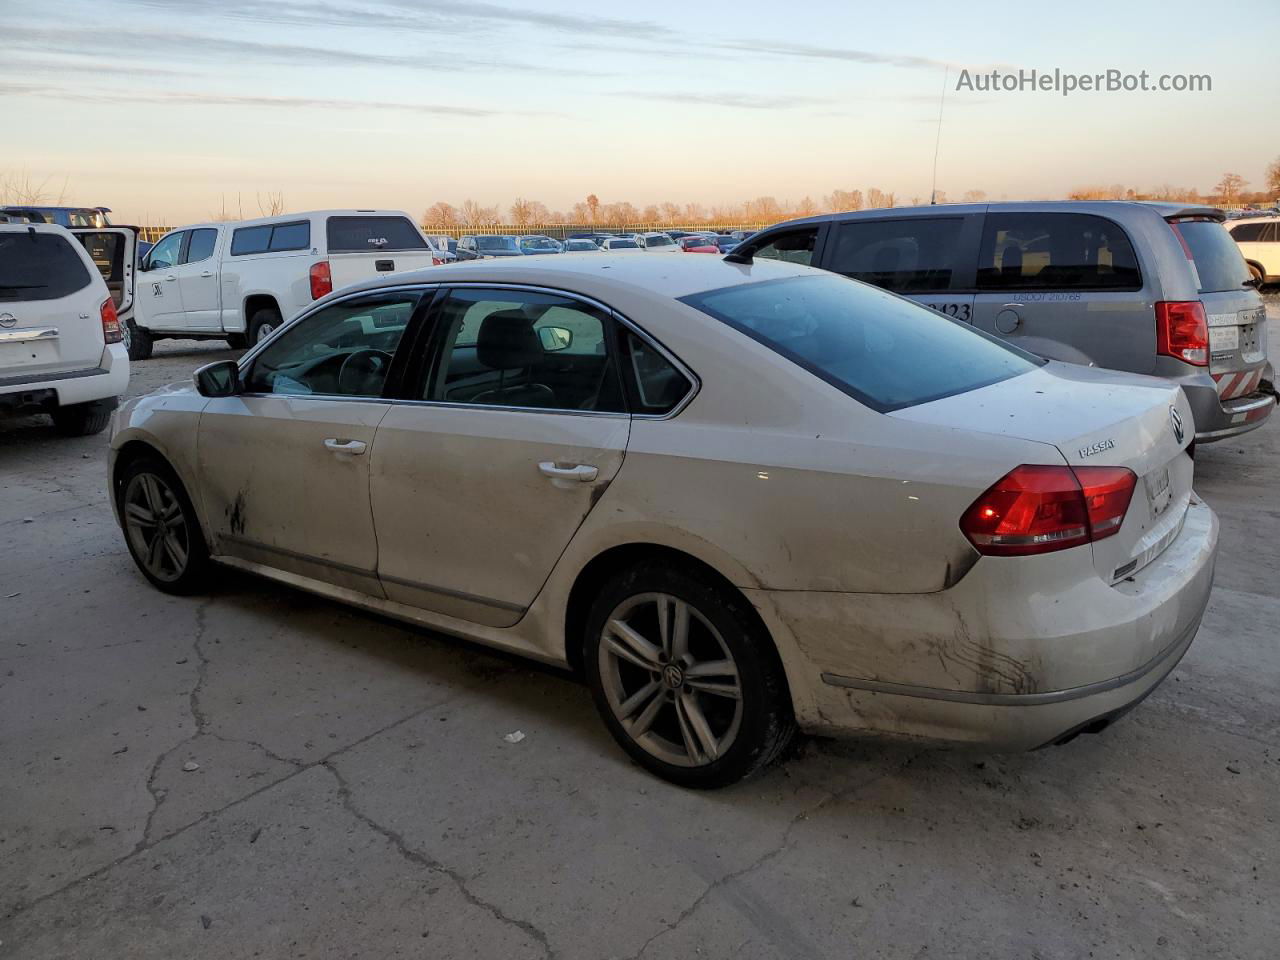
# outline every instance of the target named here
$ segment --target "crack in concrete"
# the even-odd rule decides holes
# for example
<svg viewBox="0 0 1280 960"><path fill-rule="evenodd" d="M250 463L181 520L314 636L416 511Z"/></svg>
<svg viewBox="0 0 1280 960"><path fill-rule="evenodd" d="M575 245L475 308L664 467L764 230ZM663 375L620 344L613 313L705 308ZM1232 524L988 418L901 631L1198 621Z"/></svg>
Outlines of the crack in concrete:
<svg viewBox="0 0 1280 960"><path fill-rule="evenodd" d="M413 848L401 834L375 820L356 805L350 786L336 766L328 761L324 761L320 764L331 773L338 785L339 796L345 808L351 815L390 842L404 859L417 865L445 875L452 881L467 902L487 913L499 922L516 928L539 944L547 957L554 959L556 955L545 933L529 921L517 919L508 915L497 905L478 896L470 889L468 879L458 871Z"/></svg>
<svg viewBox="0 0 1280 960"><path fill-rule="evenodd" d="M785 827L778 844L742 868L730 872L711 882L701 894L672 921L650 937L626 960L638 960L655 941L679 928L715 891L744 877L779 857L791 847L791 835L801 822L809 819L834 803L838 803L859 792L887 778L903 771L928 750L922 750L909 757L903 762L864 781L843 790L831 792L817 803L796 814ZM793 957L799 944L789 944Z"/></svg>

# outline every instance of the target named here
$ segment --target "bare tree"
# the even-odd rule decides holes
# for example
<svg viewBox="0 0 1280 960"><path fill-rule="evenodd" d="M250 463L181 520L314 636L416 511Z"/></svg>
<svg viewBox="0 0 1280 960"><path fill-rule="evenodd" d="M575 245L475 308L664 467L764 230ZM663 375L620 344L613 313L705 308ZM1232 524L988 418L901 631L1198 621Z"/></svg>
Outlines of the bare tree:
<svg viewBox="0 0 1280 960"><path fill-rule="evenodd" d="M66 177L55 193L50 184L52 176L36 182L26 169L3 172L0 172L0 202L21 205L47 205L60 206L65 204L68 184Z"/></svg>
<svg viewBox="0 0 1280 960"><path fill-rule="evenodd" d="M984 202L987 198L987 193L983 190L977 189L975 190L969 190L964 193L962 197L963 202L972 203L979 203Z"/></svg>
<svg viewBox="0 0 1280 960"><path fill-rule="evenodd" d="M434 204L425 211L422 218L422 222L424 227L449 228L456 227L459 222L458 212L451 204L442 201Z"/></svg>
<svg viewBox="0 0 1280 960"><path fill-rule="evenodd" d="M533 222L532 211L532 202L522 198L516 198L513 202L509 209L512 223L519 226L524 226Z"/></svg>
<svg viewBox="0 0 1280 960"><path fill-rule="evenodd" d="M877 188L869 188L866 192L866 205L868 209L873 209L889 207L893 206L893 195L885 193Z"/></svg>
<svg viewBox="0 0 1280 960"><path fill-rule="evenodd" d="M942 204L948 202L946 192L943 190L933 190L932 203L937 204Z"/></svg>
<svg viewBox="0 0 1280 960"><path fill-rule="evenodd" d="M220 194L220 206L218 211L210 215L211 220L217 222L228 222L237 219L227 210L225 194Z"/></svg>
<svg viewBox="0 0 1280 960"><path fill-rule="evenodd" d="M681 207L673 202L668 201L660 203L661 217L662 223L671 224L680 219L681 213Z"/></svg>
<svg viewBox="0 0 1280 960"><path fill-rule="evenodd" d="M1068 194L1068 199L1077 200L1103 200L1124 199L1128 193L1132 192L1122 184L1100 185L1095 184L1073 189Z"/></svg>
<svg viewBox="0 0 1280 960"><path fill-rule="evenodd" d="M588 195L585 202L588 209L591 223L596 223L597 212L600 206L600 199L593 193Z"/></svg>
<svg viewBox="0 0 1280 960"><path fill-rule="evenodd" d="M798 202L794 206L792 210L793 215L799 217L805 217L814 215L820 212L818 206L810 196L806 195Z"/></svg>
<svg viewBox="0 0 1280 960"><path fill-rule="evenodd" d="M654 224L659 222L661 218L659 207L655 204L648 204L643 209L641 213L641 221L648 224Z"/></svg>
<svg viewBox="0 0 1280 960"><path fill-rule="evenodd" d="M261 216L275 216L285 212L285 204L283 191L271 191L263 195L255 194L259 211Z"/></svg>
<svg viewBox="0 0 1280 960"><path fill-rule="evenodd" d="M1224 204L1230 204L1235 202L1247 184L1246 180L1238 174L1229 172L1224 174L1222 178L1214 189L1218 196L1219 201Z"/></svg>
<svg viewBox="0 0 1280 960"><path fill-rule="evenodd" d="M1271 162L1266 169L1265 177L1267 189L1271 194L1273 199L1280 198L1280 157Z"/></svg>
<svg viewBox="0 0 1280 960"><path fill-rule="evenodd" d="M824 198L824 206L827 211L836 213L857 211L863 208L863 196L861 190L842 190L836 189Z"/></svg>
<svg viewBox="0 0 1280 960"><path fill-rule="evenodd" d="M695 202L685 204L683 212L684 216L688 223L692 224L700 222L705 219L705 211L702 205Z"/></svg>
<svg viewBox="0 0 1280 960"><path fill-rule="evenodd" d="M497 206L486 207L469 198L464 201L459 210L460 219L467 227L473 227L484 224L494 224L499 220Z"/></svg>
<svg viewBox="0 0 1280 960"><path fill-rule="evenodd" d="M763 222L774 221L782 218L782 207L773 196L762 196L745 203L745 214L748 220Z"/></svg>

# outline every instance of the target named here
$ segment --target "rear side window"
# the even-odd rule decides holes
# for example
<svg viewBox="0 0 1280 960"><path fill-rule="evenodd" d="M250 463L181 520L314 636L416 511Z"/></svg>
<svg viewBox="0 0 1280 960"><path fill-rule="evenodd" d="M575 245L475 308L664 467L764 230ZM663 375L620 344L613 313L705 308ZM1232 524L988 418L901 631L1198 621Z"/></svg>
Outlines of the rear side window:
<svg viewBox="0 0 1280 960"><path fill-rule="evenodd" d="M212 256L217 238L217 229L203 228L191 231L187 252L184 263L192 263L205 260Z"/></svg>
<svg viewBox="0 0 1280 960"><path fill-rule="evenodd" d="M1230 232L1231 237L1237 242L1257 242L1263 240L1264 229L1269 224L1259 223L1251 223L1237 226Z"/></svg>
<svg viewBox="0 0 1280 960"><path fill-rule="evenodd" d="M665 415L675 408L691 390L692 384L685 375L653 346L634 333L628 332L626 336L626 359L628 386L632 395L631 402L632 412L639 415L658 416Z"/></svg>
<svg viewBox="0 0 1280 960"><path fill-rule="evenodd" d="M418 250L427 248L426 240L412 223L404 217L388 216L333 216L327 220L327 233L328 249L330 253L356 252L378 252L402 250Z"/></svg>
<svg viewBox="0 0 1280 960"><path fill-rule="evenodd" d="M827 269L896 292L944 291L949 289L957 261L962 219L911 218L896 220L870 220L846 222L837 228L834 250Z"/></svg>
<svg viewBox="0 0 1280 960"><path fill-rule="evenodd" d="M810 228L776 235L769 239L762 245L754 248L753 257L768 259L777 259L804 265L811 265L816 242L817 228Z"/></svg>
<svg viewBox="0 0 1280 960"><path fill-rule="evenodd" d="M684 297L682 301L730 325L875 410L886 412L973 390L1032 370L1038 363L1030 355L931 310L878 289L858 284L831 273L746 284Z"/></svg>
<svg viewBox="0 0 1280 960"><path fill-rule="evenodd" d="M237 256L307 249L310 245L310 223L305 221L285 224L270 224L236 229L233 234L230 255Z"/></svg>
<svg viewBox="0 0 1280 960"><path fill-rule="evenodd" d="M1102 217L1080 214L1038 213L987 214L985 223L977 275L977 287L983 290L1058 290L1063 289L1136 290L1142 287L1141 275L1131 243L1119 225Z"/></svg>
<svg viewBox="0 0 1280 960"><path fill-rule="evenodd" d="M1206 218L1171 221L1171 226L1179 236L1185 250L1194 263L1199 280L1199 292L1204 293L1234 291L1239 290L1252 278L1241 252L1220 222Z"/></svg>
<svg viewBox="0 0 1280 960"><path fill-rule="evenodd" d="M91 275L76 249L65 237L44 233L23 231L0 233L0 302L51 300L62 298L84 289L91 281Z"/></svg>

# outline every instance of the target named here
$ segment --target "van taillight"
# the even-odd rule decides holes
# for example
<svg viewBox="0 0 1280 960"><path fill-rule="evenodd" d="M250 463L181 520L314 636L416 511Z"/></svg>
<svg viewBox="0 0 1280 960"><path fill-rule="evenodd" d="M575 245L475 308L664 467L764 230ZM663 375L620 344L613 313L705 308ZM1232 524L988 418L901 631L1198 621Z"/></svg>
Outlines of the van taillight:
<svg viewBox="0 0 1280 960"><path fill-rule="evenodd" d="M1155 303L1157 343L1157 353L1175 358L1187 363L1199 366L1206 366L1208 362L1208 336L1207 321L1203 303L1198 301L1164 301Z"/></svg>
<svg viewBox="0 0 1280 960"><path fill-rule="evenodd" d="M1020 465L991 486L965 512L960 521L961 530L980 553L997 556L1018 556L1045 553L1101 540L1119 531L1136 483L1136 474L1124 467L1077 467L1046 465Z"/></svg>
<svg viewBox="0 0 1280 960"><path fill-rule="evenodd" d="M122 342L122 333L115 305L113 299L108 298L100 306L100 316L105 343L110 344Z"/></svg>
<svg viewBox="0 0 1280 960"><path fill-rule="evenodd" d="M330 266L328 261L319 261L311 266L309 273L311 295L313 299L318 299L331 293L333 288Z"/></svg>

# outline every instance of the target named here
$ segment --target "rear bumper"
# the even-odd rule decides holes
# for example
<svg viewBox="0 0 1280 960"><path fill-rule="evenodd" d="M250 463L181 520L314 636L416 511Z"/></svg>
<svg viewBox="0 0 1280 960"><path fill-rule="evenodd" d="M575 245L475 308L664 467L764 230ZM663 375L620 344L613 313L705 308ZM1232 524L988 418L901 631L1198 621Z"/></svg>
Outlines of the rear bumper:
<svg viewBox="0 0 1280 960"><path fill-rule="evenodd" d="M833 735L869 733L929 742L966 745L989 750L1026 750L1055 742L1096 721L1117 715L1149 694L1177 664L1196 636L1212 585L1219 523L1207 504L1194 500L1178 536L1162 555L1130 579L1111 587L1095 576L1052 591L1018 580L1017 567L983 560L955 587L935 594L867 595L747 591L779 642L800 725L811 732Z"/></svg>
<svg viewBox="0 0 1280 960"><path fill-rule="evenodd" d="M1196 429L1195 440L1202 443L1234 437L1257 428L1269 418L1276 404L1275 398L1269 394L1256 393L1223 402L1219 396L1217 384L1207 372L1200 372L1174 379L1182 388L1192 408ZM1274 370L1269 362L1263 369L1263 380L1274 383Z"/></svg>
<svg viewBox="0 0 1280 960"><path fill-rule="evenodd" d="M0 377L0 406L7 406L12 409L61 407L100 400L114 400L126 392L129 376L129 363L127 353L122 344L111 344L105 348L97 367L47 374L26 376L18 374ZM32 403L23 402L25 397L41 398Z"/></svg>

